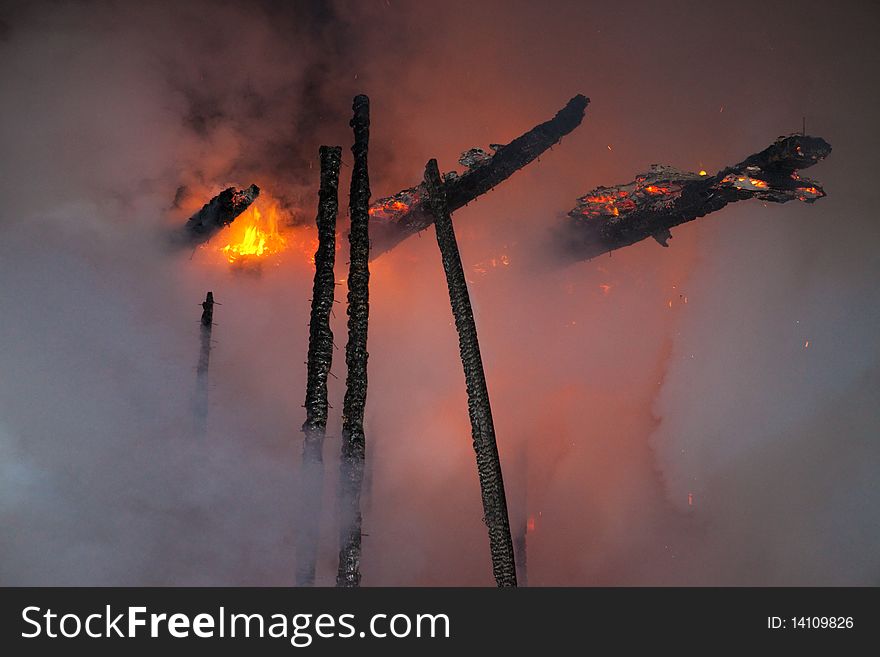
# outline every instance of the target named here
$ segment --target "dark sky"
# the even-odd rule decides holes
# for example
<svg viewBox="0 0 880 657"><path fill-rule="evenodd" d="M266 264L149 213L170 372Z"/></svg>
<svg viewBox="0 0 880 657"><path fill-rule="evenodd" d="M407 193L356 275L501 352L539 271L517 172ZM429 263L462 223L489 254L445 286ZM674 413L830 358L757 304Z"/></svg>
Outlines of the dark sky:
<svg viewBox="0 0 880 657"><path fill-rule="evenodd" d="M292 584L308 313L318 144L339 142L350 165L349 108L354 93L369 93L372 103L371 178L374 198L414 185L430 156L451 171L461 150L509 140L552 115L576 92L592 98L583 125L556 148L454 218L471 287L513 515L536 520L529 541L529 581L536 585L729 584L878 584L880 409L880 233L875 202L880 11L870 2L459 2L366 2L1 2L0 7L0 144L0 524L0 584ZM492 584L455 335L435 240L430 230L372 263L367 440L372 482L365 502L364 585L487 585ZM650 240L594 261L564 267L537 246L579 195L597 186L627 182L654 162L713 172L802 127L834 147L828 160L809 171L829 194L814 205L744 202L676 229L668 250ZM258 184L285 209L291 247L251 276L230 269L212 245L192 255L169 250L164 231L186 217L169 207L182 184L197 207L224 186ZM209 438L197 443L189 434L200 300L209 288L217 298ZM335 567L333 500L345 363L336 356L319 583L332 584ZM340 350L346 338L342 304L332 324ZM345 278L345 247L337 256L337 279Z"/></svg>

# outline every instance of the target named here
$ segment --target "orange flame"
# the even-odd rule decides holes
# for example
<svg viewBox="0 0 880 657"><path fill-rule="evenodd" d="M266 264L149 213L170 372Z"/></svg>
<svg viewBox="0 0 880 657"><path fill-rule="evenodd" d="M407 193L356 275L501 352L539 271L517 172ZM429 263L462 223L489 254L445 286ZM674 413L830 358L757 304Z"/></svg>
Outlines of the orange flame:
<svg viewBox="0 0 880 657"><path fill-rule="evenodd" d="M228 237L227 243L220 249L230 263L266 257L283 251L288 243L280 229L280 214L278 202L261 197L234 221L226 230ZM258 205L262 206L262 211Z"/></svg>

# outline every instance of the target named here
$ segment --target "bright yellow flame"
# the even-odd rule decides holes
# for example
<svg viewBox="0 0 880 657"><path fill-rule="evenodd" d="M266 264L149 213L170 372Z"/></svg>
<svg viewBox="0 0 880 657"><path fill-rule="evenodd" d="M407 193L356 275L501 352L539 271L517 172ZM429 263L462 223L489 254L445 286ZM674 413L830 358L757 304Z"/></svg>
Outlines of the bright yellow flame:
<svg viewBox="0 0 880 657"><path fill-rule="evenodd" d="M707 174L707 172L706 171L701 169L699 172L699 175L702 176L706 176Z"/></svg>
<svg viewBox="0 0 880 657"><path fill-rule="evenodd" d="M287 242L279 227L280 223L280 215L277 202L271 201L264 201L261 198L262 212L255 202L228 227L228 242L221 249L229 262L233 263L245 259L260 258L280 252L286 248Z"/></svg>

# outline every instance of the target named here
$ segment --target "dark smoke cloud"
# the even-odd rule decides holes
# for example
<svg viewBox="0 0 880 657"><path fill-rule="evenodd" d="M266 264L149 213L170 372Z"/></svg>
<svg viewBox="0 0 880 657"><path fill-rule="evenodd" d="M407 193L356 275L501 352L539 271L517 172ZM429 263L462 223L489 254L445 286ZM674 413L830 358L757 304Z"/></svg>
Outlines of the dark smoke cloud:
<svg viewBox="0 0 880 657"><path fill-rule="evenodd" d="M454 217L472 291L514 518L535 517L528 545L531 584L875 584L878 580L878 427L880 231L873 208L876 137L877 11L866 4L770 3L748 9L728 3L445 3L442 12L422 2L4 3L0 9L0 75L5 82L0 114L0 233L0 523L0 582L7 584L291 584L294 572L295 510L311 274L304 248L292 248L258 276L241 276L211 260L209 251L169 254L162 232L225 185L256 183L287 205L292 223L309 224L314 214L318 144L350 145L349 107L355 92L372 98L371 180L375 198L415 184L430 156L451 170L461 150L509 140L551 115L578 91L593 99L583 126L535 163ZM457 345L436 244L430 230L373 262L367 431L370 474L363 567L365 584L491 584ZM808 131L830 140L835 153L814 171L830 195L813 206L742 203L676 230L668 250L646 242L591 262L561 268L543 246L551 224L586 190L627 180L653 162L713 171L799 128L806 114ZM217 298L209 436L203 444L192 439L190 409L198 347L198 302L210 288ZM319 583L332 583L335 564L334 490L342 384L334 380ZM342 305L332 326L340 349L346 337ZM308 244L309 230L299 226L290 241ZM345 241L336 276L345 277ZM333 371L344 379L340 351Z"/></svg>

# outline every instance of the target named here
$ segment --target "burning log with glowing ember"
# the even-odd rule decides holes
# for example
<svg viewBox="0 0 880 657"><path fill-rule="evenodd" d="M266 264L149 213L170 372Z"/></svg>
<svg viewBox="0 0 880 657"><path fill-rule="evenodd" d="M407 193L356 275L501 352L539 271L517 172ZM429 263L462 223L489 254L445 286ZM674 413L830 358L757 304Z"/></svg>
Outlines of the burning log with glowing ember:
<svg viewBox="0 0 880 657"><path fill-rule="evenodd" d="M558 234L559 247L577 260L588 259L651 237L666 247L673 227L721 209L731 202L752 198L775 203L784 203L795 199L811 203L826 195L817 182L799 176L798 170L810 167L826 157L831 151L831 146L821 138L797 134L781 137L768 148L731 167L724 169L713 176L682 171L669 167L654 165L649 172L639 175L632 182L612 187L599 187L579 199L576 206L567 214L571 219Z"/></svg>
<svg viewBox="0 0 880 657"><path fill-rule="evenodd" d="M506 145L491 145L493 154L476 148L463 153L458 162L468 169L462 174L448 173L443 180L450 212L457 210L493 188L530 163L580 125L590 99L578 94L550 120L535 127ZM428 208L426 186L422 183L415 187L404 190L392 196L380 199L370 206L370 216L376 220L371 229L373 257L389 250L408 237L429 227L435 221Z"/></svg>
<svg viewBox="0 0 880 657"><path fill-rule="evenodd" d="M225 189L207 203L196 213L189 218L184 227L181 241L191 246L195 246L207 241L217 232L234 221L237 217L247 210L259 195L260 191L258 185L252 184L247 188L238 191L232 187Z"/></svg>

